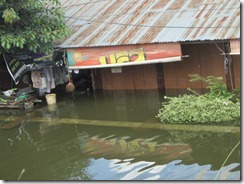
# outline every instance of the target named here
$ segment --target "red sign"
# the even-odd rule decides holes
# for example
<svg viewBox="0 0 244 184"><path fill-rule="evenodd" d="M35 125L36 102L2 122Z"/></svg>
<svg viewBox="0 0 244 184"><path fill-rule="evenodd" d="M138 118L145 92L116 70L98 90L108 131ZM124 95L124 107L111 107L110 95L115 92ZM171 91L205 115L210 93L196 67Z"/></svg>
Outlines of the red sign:
<svg viewBox="0 0 244 184"><path fill-rule="evenodd" d="M181 51L180 44L176 43L167 43L163 44L156 44L138 45L122 46L104 47L88 48L84 48L68 49L67 52L68 60L69 64L69 68L93 68L108 67L121 66L142 64L146 64L162 62L170 62L177 61L181 60Z"/></svg>

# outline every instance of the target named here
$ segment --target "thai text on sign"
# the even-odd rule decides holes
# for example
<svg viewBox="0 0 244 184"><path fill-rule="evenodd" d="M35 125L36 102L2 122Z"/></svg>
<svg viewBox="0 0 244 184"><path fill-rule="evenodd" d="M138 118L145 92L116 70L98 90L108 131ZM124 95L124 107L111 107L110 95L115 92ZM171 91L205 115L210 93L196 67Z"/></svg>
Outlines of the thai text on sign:
<svg viewBox="0 0 244 184"><path fill-rule="evenodd" d="M165 61L161 59L172 59L169 61L176 61L181 60L181 53L180 44L176 43L172 43L168 44L151 44L139 46L137 45L124 46L104 47L88 48L84 48L68 49L67 51L68 61L69 67L78 68L85 68L94 67L92 68L119 66L137 64L144 64L153 63L157 61Z"/></svg>

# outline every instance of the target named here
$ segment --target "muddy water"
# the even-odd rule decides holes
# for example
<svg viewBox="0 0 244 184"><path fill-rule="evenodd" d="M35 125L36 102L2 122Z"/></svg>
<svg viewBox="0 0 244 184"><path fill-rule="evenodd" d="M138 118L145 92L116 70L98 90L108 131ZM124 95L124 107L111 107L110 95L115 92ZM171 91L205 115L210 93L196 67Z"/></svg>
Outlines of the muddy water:
<svg viewBox="0 0 244 184"><path fill-rule="evenodd" d="M74 98L70 96L57 96L57 106L36 105L34 110L30 111L8 110L1 110L0 131L0 179L7 180L130 180L240 180L240 145L236 145L240 139L239 131L224 132L220 131L209 131L167 130L158 128L124 127L119 124L139 123L143 122L150 123L157 123L154 117L160 107L162 98L157 92L150 91L137 93L125 91L118 91L99 95L77 94ZM112 122L110 126L102 126L106 122ZM93 120L97 120L100 124L94 124ZM71 121L75 119L80 121Z"/></svg>

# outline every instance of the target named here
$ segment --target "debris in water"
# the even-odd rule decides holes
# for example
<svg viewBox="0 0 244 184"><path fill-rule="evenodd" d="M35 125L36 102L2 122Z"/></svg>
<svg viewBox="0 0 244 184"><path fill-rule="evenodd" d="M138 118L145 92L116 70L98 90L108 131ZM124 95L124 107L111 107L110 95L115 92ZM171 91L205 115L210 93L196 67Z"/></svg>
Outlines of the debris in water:
<svg viewBox="0 0 244 184"><path fill-rule="evenodd" d="M22 169L22 170L18 178L19 181L22 175L25 171L25 169Z"/></svg>

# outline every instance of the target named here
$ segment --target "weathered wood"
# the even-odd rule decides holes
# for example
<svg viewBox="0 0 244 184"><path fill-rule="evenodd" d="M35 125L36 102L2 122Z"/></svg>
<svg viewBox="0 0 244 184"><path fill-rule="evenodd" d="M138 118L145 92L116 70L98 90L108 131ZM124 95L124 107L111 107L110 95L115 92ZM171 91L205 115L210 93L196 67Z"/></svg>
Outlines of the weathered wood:
<svg viewBox="0 0 244 184"><path fill-rule="evenodd" d="M228 126L223 126L203 125L184 125L164 124L160 123L130 122L111 121L99 120L86 120L82 119L56 118L53 119L48 121L44 118L35 118L31 120L34 122L46 123L59 124L75 124L99 126L121 127L134 128L147 128L151 129L172 130L177 130L194 131L198 131L219 132L240 132L240 127Z"/></svg>
<svg viewBox="0 0 244 184"><path fill-rule="evenodd" d="M35 97L30 97L19 101L13 102L0 103L0 108L9 109L25 109L24 104L25 103L29 102L33 102L33 103L37 101L35 100L39 100Z"/></svg>
<svg viewBox="0 0 244 184"><path fill-rule="evenodd" d="M35 116L37 116L41 114L42 112L43 111L40 110L36 111L30 112L28 116L25 115L27 114L25 114L21 116L17 116L13 118L15 119L9 120L5 120L5 118L4 117L0 117L0 122L1 120L3 124L0 127L0 129L10 129L23 123L30 119L31 119Z"/></svg>
<svg viewBox="0 0 244 184"><path fill-rule="evenodd" d="M13 109L23 109L24 107L17 104L18 105L14 104L0 104L0 108Z"/></svg>
<svg viewBox="0 0 244 184"><path fill-rule="evenodd" d="M1 126L0 125L0 129L9 129L21 124L22 123L26 120L23 120L24 118L20 119L17 119L13 121L7 123Z"/></svg>

